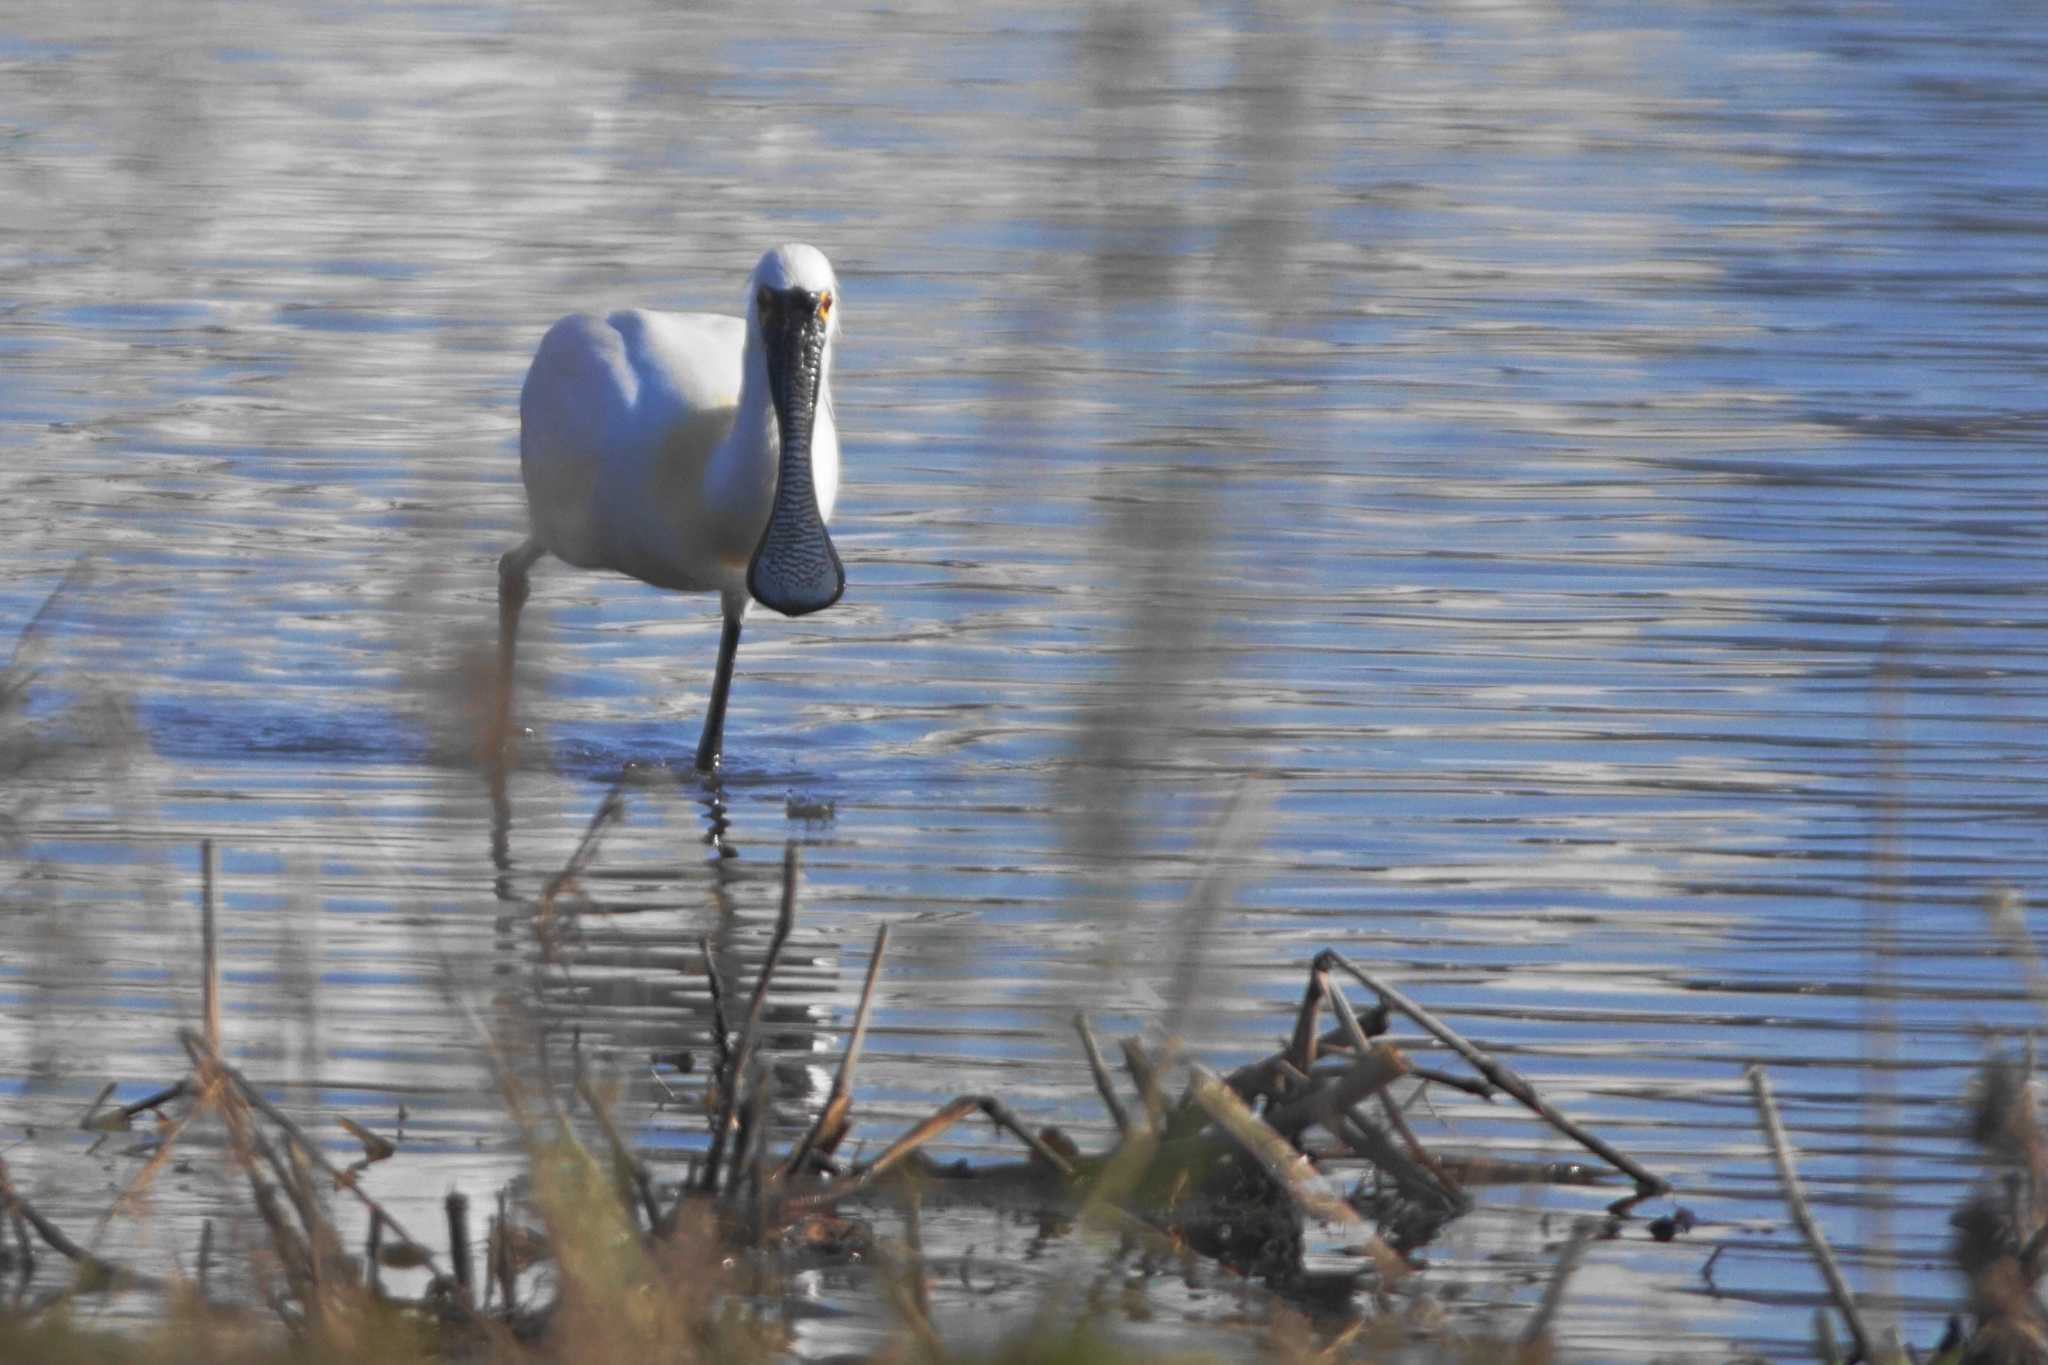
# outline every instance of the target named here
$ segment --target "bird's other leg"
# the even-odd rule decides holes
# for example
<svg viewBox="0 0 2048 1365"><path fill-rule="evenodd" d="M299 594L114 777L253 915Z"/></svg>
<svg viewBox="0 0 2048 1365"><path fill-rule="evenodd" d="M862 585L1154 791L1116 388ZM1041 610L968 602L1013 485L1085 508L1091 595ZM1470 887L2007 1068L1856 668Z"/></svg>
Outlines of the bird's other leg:
<svg viewBox="0 0 2048 1365"><path fill-rule="evenodd" d="M710 773L717 770L721 763L722 736L728 696L741 632L741 619L736 615L727 615L724 619L723 629L712 690L695 762L698 772Z"/></svg>
<svg viewBox="0 0 2048 1365"><path fill-rule="evenodd" d="M530 593L528 570L546 552L537 540L530 539L502 556L499 562L499 606L500 626L496 673L490 718L484 738L494 800L503 801L505 781L506 751L511 732L511 709L517 632L521 611Z"/></svg>

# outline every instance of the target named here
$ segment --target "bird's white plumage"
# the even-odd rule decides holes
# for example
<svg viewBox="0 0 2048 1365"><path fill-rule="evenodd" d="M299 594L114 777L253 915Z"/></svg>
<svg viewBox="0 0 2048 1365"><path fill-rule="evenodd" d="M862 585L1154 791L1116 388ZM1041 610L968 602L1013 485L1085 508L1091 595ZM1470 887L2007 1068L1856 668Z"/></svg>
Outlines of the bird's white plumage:
<svg viewBox="0 0 2048 1365"><path fill-rule="evenodd" d="M837 295L837 279L822 252L793 243L764 254L747 283L747 317L627 310L601 318L583 313L559 320L546 335L527 375L521 398L521 462L535 544L574 565L617 570L663 588L720 592L725 616L737 618L748 607L747 570L775 497L779 435L756 299L761 288ZM839 483L839 449L830 396L831 339L839 327L836 307L829 316L810 454L819 515L830 520Z"/></svg>

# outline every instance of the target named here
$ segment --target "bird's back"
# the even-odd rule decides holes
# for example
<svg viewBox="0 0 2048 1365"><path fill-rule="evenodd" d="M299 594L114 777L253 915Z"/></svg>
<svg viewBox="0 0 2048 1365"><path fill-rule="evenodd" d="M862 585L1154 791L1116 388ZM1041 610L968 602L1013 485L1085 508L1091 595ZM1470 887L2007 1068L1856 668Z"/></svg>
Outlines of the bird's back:
<svg viewBox="0 0 2048 1365"><path fill-rule="evenodd" d="M697 515L705 465L733 424L744 362L745 322L716 314L625 310L603 318L583 313L562 318L544 335L521 394L521 463L534 533L548 550L574 565L618 569L661 586L688 589L721 587L723 575Z"/></svg>

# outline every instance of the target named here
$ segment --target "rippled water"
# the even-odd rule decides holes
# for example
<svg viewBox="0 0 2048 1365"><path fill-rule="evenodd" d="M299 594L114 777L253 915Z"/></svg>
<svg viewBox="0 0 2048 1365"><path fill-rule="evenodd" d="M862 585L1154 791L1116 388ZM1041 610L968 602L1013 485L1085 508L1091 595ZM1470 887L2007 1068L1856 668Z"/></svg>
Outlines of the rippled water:
<svg viewBox="0 0 2048 1365"><path fill-rule="evenodd" d="M194 1011L197 841L223 849L230 1044L309 1122L343 1113L408 1136L379 1191L422 1214L454 1180L481 1189L514 1161L462 1010L534 972L524 915L627 763L643 767L584 884L595 905L571 979L541 978L549 1009L632 1074L640 1138L657 1150L695 1141L636 1058L703 1037L696 937L746 972L773 916L783 841L806 849L784 1060L837 1050L877 924L898 926L862 1092L869 1139L969 1089L1092 1139L1105 1131L1068 1030L1077 1006L1113 1034L1160 1022L1194 980L1193 1036L1218 1064L1267 1051L1319 946L1377 965L1674 1184L1705 1225L1667 1247L1635 1231L1588 1254L1562 1328L1586 1352L1800 1350L1821 1286L1783 1216L1740 1072L1768 1061L1822 1214L1858 1282L1926 1345L1957 1298L1945 1219L1977 1170L1956 1129L1972 1068L2041 1019L1983 906L2042 883L2048 611L2043 604L2048 41L1998 7L1739 5L899 8L637 5L221 7L12 7L0 41L0 280L0 621L41 620L35 709L8 742L14 850L0 953L6 1159L53 1212L89 1221L137 1164L64 1129L106 1079L134 1099L183 1070L174 1027ZM495 623L493 558L522 535L515 392L539 332L561 312L637 302L731 310L761 248L793 237L831 253L845 286L837 398L849 472L836 531L851 587L831 613L751 624L734 696L722 810L661 765L688 765L717 637L712 604L550 564L536 573L519 702L531 727L501 868L468 735ZM1617 1191L1505 1189L1432 1248L1431 1285L1527 1306L1569 1213ZM1226 856L1234 899L1212 922L1181 912L1214 819L1247 778L1264 821ZM188 1175L107 1244L184 1255L213 1191ZM1555 1139L1505 1113L1447 1104L1432 1144L1562 1156ZM1026 1235L970 1213L934 1243L992 1256ZM1154 1335L1221 1310L1162 1291Z"/></svg>

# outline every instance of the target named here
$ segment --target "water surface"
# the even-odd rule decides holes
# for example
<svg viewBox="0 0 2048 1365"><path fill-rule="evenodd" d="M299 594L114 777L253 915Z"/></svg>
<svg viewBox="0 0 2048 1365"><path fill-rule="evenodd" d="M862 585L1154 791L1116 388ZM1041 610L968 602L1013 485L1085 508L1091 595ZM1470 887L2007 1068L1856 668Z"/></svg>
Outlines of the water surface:
<svg viewBox="0 0 2048 1365"><path fill-rule="evenodd" d="M2036 893L2044 864L2043 335L2048 50L2000 7L1639 6L780 8L632 4L235 9L178 3L110 12L17 5L6 25L0 257L0 615L41 672L8 737L14 829L0 976L7 1159L34 1198L86 1226L138 1164L65 1128L105 1080L133 1099L182 1072L175 1028L195 1011L197 841L221 846L231 1048L342 1151L338 1113L407 1137L380 1190L424 1225L451 1181L481 1189L517 1165L463 1003L526 987L625 1075L643 1142L679 1154L700 1126L656 1099L648 1052L703 1043L700 934L741 974L766 940L785 840L803 844L802 915L778 1048L798 1078L830 1061L881 922L897 933L862 1089L870 1140L971 1089L1094 1141L1107 1131L1069 1033L1076 1007L1112 1035L1160 1025L1195 980L1194 1040L1220 1066L1269 1050L1320 946L1375 964L1674 1184L1705 1225L1667 1247L1636 1230L1588 1255L1562 1328L1588 1354L1801 1352L1820 1281L1783 1219L1741 1070L1768 1061L1822 1215L1859 1284L1926 1346L1957 1299L1945 1220L1978 1171L1956 1129L1972 1069L2041 1019L1983 907ZM500 867L471 747L477 682L495 630L495 556L521 538L516 389L539 333L562 312L637 303L734 311L751 261L785 238L823 247L845 286L837 403L850 463L836 531L851 586L831 613L749 625L719 812L684 778L717 638L712 604L550 564L537 571L518 693L528 739ZM1514 1316L1533 1299L1563 1223L1617 1191L1504 1189L1432 1249L1428 1283ZM568 979L539 970L525 916L626 764L642 768L585 881L584 935ZM154 1218L106 1230L110 1253L183 1256L221 1193L195 1174L159 1187ZM1214 820L1248 779L1265 816L1228 854L1229 908L1211 920L1184 914ZM1566 1155L1518 1115L1446 1103L1423 1137L1448 1149ZM962 1216L934 1245L985 1260L1023 1235ZM1153 1336L1218 1311L1162 1287Z"/></svg>

